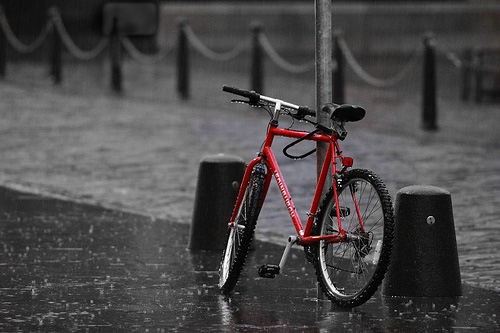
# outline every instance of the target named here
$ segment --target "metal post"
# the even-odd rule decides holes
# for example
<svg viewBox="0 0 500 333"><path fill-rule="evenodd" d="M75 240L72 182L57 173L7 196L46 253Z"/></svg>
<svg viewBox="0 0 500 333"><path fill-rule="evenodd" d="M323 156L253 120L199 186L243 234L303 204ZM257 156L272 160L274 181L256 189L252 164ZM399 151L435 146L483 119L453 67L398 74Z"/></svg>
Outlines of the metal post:
<svg viewBox="0 0 500 333"><path fill-rule="evenodd" d="M251 75L251 89L259 93L263 93L263 54L259 39L262 32L262 25L259 23L252 23L252 52Z"/></svg>
<svg viewBox="0 0 500 333"><path fill-rule="evenodd" d="M316 37L315 52L315 66L316 88L316 98L317 122L322 125L329 126L330 122L329 115L325 112L321 112L323 105L331 102L332 94L332 15L331 0L315 0L315 20L316 26L315 33ZM318 180L320 175L323 162L328 148L328 144L317 142L317 160L316 167ZM324 299L325 297L318 284L317 291L318 299ZM326 189L330 186L325 186L325 191Z"/></svg>
<svg viewBox="0 0 500 333"><path fill-rule="evenodd" d="M183 19L179 21L178 49L177 58L177 90L181 98L185 100L188 99L190 94L189 89L189 45L185 30L188 24L187 20Z"/></svg>
<svg viewBox="0 0 500 333"><path fill-rule="evenodd" d="M472 50L471 48L467 48L464 52L464 60L462 68L462 78L463 82L462 91L462 100L465 101L469 100L471 88L471 78L472 56Z"/></svg>
<svg viewBox="0 0 500 333"><path fill-rule="evenodd" d="M7 43L6 38L4 32L2 28L0 28L0 78L4 78L6 74L6 53ZM2 5L0 5L0 15L4 15L4 10Z"/></svg>
<svg viewBox="0 0 500 333"><path fill-rule="evenodd" d="M345 70L344 59L340 45L340 39L343 38L341 31L337 31L334 35L334 46L333 57L336 62L336 66L333 72L333 102L337 104L341 104L345 103L345 85L344 74Z"/></svg>
<svg viewBox="0 0 500 333"><path fill-rule="evenodd" d="M424 54L423 85L422 122L422 128L425 130L437 130L438 128L436 124L437 117L436 88L436 72L435 41L433 36L429 35L424 38L424 45L425 49Z"/></svg>
<svg viewBox="0 0 500 333"><path fill-rule="evenodd" d="M326 126L330 125L329 115L321 111L324 104L331 102L332 94L332 15L331 0L315 0L316 44L315 55L316 97L317 119L319 124ZM328 143L317 143L317 177L319 178L323 161L328 147Z"/></svg>
<svg viewBox="0 0 500 333"><path fill-rule="evenodd" d="M119 35L117 18L114 18L110 44L111 68L111 81L112 87L115 92L122 92L122 55L121 44Z"/></svg>
<svg viewBox="0 0 500 333"><path fill-rule="evenodd" d="M62 42L57 30L54 26L52 29L52 46L51 63L51 67L50 72L52 79L55 84L60 84L62 80Z"/></svg>
<svg viewBox="0 0 500 333"><path fill-rule="evenodd" d="M475 52L474 60L475 82L475 100L477 103L481 103L483 99L483 75L484 55L484 51L481 49L476 49Z"/></svg>

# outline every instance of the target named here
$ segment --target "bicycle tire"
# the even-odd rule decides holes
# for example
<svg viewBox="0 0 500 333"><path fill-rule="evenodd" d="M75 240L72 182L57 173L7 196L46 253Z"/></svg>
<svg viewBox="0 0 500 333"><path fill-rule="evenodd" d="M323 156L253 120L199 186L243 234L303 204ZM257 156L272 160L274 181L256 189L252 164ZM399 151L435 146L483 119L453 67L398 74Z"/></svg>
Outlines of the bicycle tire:
<svg viewBox="0 0 500 333"><path fill-rule="evenodd" d="M222 255L219 271L219 287L222 292L226 294L230 293L234 288L239 278L246 260L253 237L256 224L261 207L265 180L265 167L259 163L254 168L251 176L247 184L243 200L238 208L238 213L235 220L234 227L229 227L226 247Z"/></svg>
<svg viewBox="0 0 500 333"><path fill-rule="evenodd" d="M392 245L394 234L394 217L391 199L384 184L376 174L370 171L362 169L353 169L342 175L337 181L339 208L343 228L349 234L354 236L349 240L338 243L327 243L323 241L318 242L313 250L316 273L319 284L327 297L339 307L350 308L361 305L374 295L383 279L388 267L392 250ZM312 235L323 235L334 234L338 233L337 214L332 186L321 203L317 219L312 231ZM362 215L363 228L358 220L358 212ZM355 197L359 207L356 211Z"/></svg>

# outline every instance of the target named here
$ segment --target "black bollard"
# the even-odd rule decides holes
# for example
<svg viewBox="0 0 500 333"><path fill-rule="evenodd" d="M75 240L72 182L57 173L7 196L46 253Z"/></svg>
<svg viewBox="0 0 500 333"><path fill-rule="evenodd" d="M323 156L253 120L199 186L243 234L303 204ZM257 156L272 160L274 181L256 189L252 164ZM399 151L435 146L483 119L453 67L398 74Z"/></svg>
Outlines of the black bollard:
<svg viewBox="0 0 500 333"><path fill-rule="evenodd" d="M189 88L189 75L190 71L189 66L189 42L185 30L188 24L187 20L183 19L179 21L179 32L177 50L177 90L181 98L185 100L189 98L190 93Z"/></svg>
<svg viewBox="0 0 500 333"><path fill-rule="evenodd" d="M482 103L483 99L483 74L484 56L484 52L485 51L480 48L476 48L478 49L475 49L474 61L475 69L475 101L478 103Z"/></svg>
<svg viewBox="0 0 500 333"><path fill-rule="evenodd" d="M202 159L200 166L194 208L193 217L190 234L189 249L194 250L224 250L229 220L231 216L238 192L241 180L245 170L245 164L241 158L229 155L219 154Z"/></svg>
<svg viewBox="0 0 500 333"><path fill-rule="evenodd" d="M333 58L336 62L336 66L333 72L333 102L337 104L345 104L345 83L344 76L345 70L344 59L339 40L343 38L342 33L338 31L334 33L334 43Z"/></svg>
<svg viewBox="0 0 500 333"><path fill-rule="evenodd" d="M111 84L114 91L119 93L122 92L122 48L120 39L117 19L116 16L113 20L113 26L111 34L110 46L111 68Z"/></svg>
<svg viewBox="0 0 500 333"><path fill-rule="evenodd" d="M54 84L60 84L62 80L62 42L57 30L54 26L52 29L52 47L51 62L51 66L50 73Z"/></svg>
<svg viewBox="0 0 500 333"><path fill-rule="evenodd" d="M437 122L437 108L436 95L437 97L436 88L436 67L435 44L435 39L431 36L426 36L424 39L424 57L423 80L423 91L422 114L422 128L425 130L434 131L438 129L436 122Z"/></svg>
<svg viewBox="0 0 500 333"><path fill-rule="evenodd" d="M262 25L259 23L252 23L252 51L251 74L251 89L259 93L263 93L263 77L264 67L263 52L262 47L260 43L260 36L262 32Z"/></svg>
<svg viewBox="0 0 500 333"><path fill-rule="evenodd" d="M0 78L4 78L6 74L6 53L7 43L5 34L2 28L0 26ZM4 15L4 10L2 5L0 5L0 15Z"/></svg>
<svg viewBox="0 0 500 333"><path fill-rule="evenodd" d="M463 60L464 58L462 69L461 68L462 74L462 91L461 98L462 96L462 101L468 101L470 97L471 85L472 62L472 50L471 48L467 48L463 53Z"/></svg>
<svg viewBox="0 0 500 333"><path fill-rule="evenodd" d="M383 286L383 294L387 296L430 297L453 297L461 295L461 280L450 192L434 186L408 186L397 192L395 210L395 234L391 262Z"/></svg>

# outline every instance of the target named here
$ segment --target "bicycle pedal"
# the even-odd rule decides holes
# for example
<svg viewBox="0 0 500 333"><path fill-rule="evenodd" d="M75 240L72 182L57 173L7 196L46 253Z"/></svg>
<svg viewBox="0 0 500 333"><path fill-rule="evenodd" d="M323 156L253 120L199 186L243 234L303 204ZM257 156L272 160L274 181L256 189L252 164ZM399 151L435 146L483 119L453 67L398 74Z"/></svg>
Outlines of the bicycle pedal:
<svg viewBox="0 0 500 333"><path fill-rule="evenodd" d="M278 265L268 264L263 264L263 265L259 267L258 272L259 276L265 278L273 278L280 273L280 268Z"/></svg>

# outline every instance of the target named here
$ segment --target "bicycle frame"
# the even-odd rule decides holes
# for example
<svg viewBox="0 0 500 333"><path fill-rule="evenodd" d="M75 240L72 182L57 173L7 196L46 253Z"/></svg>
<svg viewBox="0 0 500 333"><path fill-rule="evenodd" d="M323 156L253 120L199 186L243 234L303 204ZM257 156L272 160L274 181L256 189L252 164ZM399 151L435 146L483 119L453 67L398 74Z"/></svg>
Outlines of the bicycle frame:
<svg viewBox="0 0 500 333"><path fill-rule="evenodd" d="M339 232L335 235L315 236L310 235L328 174L331 166L333 183L336 183L335 175L339 172L337 168L338 160L343 163L344 159L339 146L338 141L334 133L329 135L318 133L308 137L305 140L328 143L328 149L322 167L309 213L305 228L296 210L296 209L272 149L271 147L275 136L294 138L301 138L309 134L309 132L278 128L271 121L263 147L258 157L252 160L247 167L242 182L235 207L238 207L243 199L244 194L254 166L258 163L264 163L268 169L263 193L262 202L263 203L267 194L270 184L272 176L274 176L293 224L297 232L298 238L297 244L306 245L322 240L331 243L344 241L347 237L346 233L341 224L340 209L336 204L336 213ZM230 222L231 226L234 222L237 214L237 208L234 209ZM338 202L337 186L333 186L335 202ZM357 209L358 219L359 217L359 210ZM359 219L361 226L363 222Z"/></svg>

